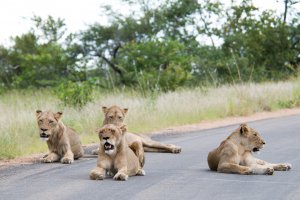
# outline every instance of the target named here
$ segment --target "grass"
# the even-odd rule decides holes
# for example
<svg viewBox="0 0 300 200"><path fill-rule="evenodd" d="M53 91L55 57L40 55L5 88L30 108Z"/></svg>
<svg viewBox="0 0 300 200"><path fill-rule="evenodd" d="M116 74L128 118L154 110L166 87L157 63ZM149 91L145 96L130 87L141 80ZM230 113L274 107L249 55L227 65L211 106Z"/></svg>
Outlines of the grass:
<svg viewBox="0 0 300 200"><path fill-rule="evenodd" d="M249 115L256 112L277 110L283 108L290 108L300 106L300 79L292 81L273 83L233 85L229 85L216 88L202 88L186 89L144 97L140 94L134 91L107 93L102 93L96 90L93 95L94 102L88 104L80 110L62 106L58 99L53 96L51 90L41 90L35 91L27 90L21 91L15 90L0 95L0 159L13 158L34 153L47 151L47 145L39 139L38 134L35 115L35 110L40 109L44 110L63 111L64 115L63 120L65 124L76 129L80 135L83 143L88 143L97 142L97 137L95 133L96 128L101 125L103 118L101 106L117 105L129 108L129 113L126 120L130 131L144 133L172 126L197 123L203 120L223 118L227 116L240 116Z"/></svg>

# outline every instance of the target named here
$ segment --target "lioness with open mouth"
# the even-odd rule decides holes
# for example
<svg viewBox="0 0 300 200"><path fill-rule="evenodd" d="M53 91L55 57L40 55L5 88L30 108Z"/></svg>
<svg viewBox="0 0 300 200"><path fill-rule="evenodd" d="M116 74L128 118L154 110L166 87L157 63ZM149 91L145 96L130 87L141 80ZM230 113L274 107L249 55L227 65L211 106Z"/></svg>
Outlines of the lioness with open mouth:
<svg viewBox="0 0 300 200"><path fill-rule="evenodd" d="M221 142L220 146L209 153L207 158L209 167L212 170L225 173L251 174L262 174L273 175L274 170L281 171L285 171L290 170L292 165L288 163L274 164L269 163L265 161L253 157L252 152L256 152L263 148L265 142L261 136L258 132L251 128L246 124L241 124L239 128L234 131L227 139Z"/></svg>
<svg viewBox="0 0 300 200"><path fill-rule="evenodd" d="M143 170L138 158L137 154L140 150L141 147L135 143L132 143L129 147L125 139L126 125L122 125L121 127L111 124L106 124L101 128L97 131L99 135L100 145L98 154L97 167L90 172L90 178L94 180L103 180L106 174L113 174L115 180L127 180L128 176L141 175L145 175L145 171Z"/></svg>

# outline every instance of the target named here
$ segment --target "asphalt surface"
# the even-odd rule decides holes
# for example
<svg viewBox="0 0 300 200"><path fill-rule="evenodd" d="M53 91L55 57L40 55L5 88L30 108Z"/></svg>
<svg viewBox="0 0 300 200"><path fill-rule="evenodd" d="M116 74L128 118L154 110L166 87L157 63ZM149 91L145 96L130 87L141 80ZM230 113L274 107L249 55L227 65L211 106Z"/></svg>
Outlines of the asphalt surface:
<svg viewBox="0 0 300 200"><path fill-rule="evenodd" d="M16 166L0 170L0 200L18 199L43 200L70 199L74 200L79 199L133 199L140 200L149 199L153 200L160 199L226 199L230 200L239 199L248 200L261 199L265 200L300 199L300 155L300 115L285 117L248 123L261 133L267 143L265 147L257 157L273 163L284 162L290 162L293 166L292 171L282 172L276 171L273 176L261 175L247 175L225 174L209 171L206 159L209 151L218 146L220 142L228 136L238 125L231 126L191 133L184 133L173 135L162 135L153 137L161 141L182 146L182 154L154 153L147 153L145 166L146 176L135 176L124 182L118 181L108 178L102 181L89 180L89 171L96 166L96 159L81 159L70 165L57 163L49 164L37 164Z"/></svg>

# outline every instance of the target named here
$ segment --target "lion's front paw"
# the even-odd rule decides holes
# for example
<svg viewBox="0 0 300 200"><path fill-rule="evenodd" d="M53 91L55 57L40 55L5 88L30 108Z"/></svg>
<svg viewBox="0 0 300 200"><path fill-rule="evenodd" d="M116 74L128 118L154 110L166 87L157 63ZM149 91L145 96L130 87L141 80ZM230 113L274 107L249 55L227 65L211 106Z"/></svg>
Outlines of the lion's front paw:
<svg viewBox="0 0 300 200"><path fill-rule="evenodd" d="M146 174L144 170L143 169L139 169L137 172L137 175L141 176L145 176Z"/></svg>
<svg viewBox="0 0 300 200"><path fill-rule="evenodd" d="M48 156L44 158L43 157L42 162L47 163L51 163L55 161L50 157Z"/></svg>
<svg viewBox="0 0 300 200"><path fill-rule="evenodd" d="M273 175L274 171L274 169L272 168L268 168L265 170L265 174L268 175Z"/></svg>
<svg viewBox="0 0 300 200"><path fill-rule="evenodd" d="M126 181L128 179L128 175L127 175L123 173L118 173L112 178L115 180L119 180Z"/></svg>
<svg viewBox="0 0 300 200"><path fill-rule="evenodd" d="M90 179L95 180L103 180L105 177L105 175L101 173L96 170L92 170L90 173Z"/></svg>
<svg viewBox="0 0 300 200"><path fill-rule="evenodd" d="M69 164L73 163L74 159L72 158L64 157L61 159L61 163L65 164Z"/></svg>
<svg viewBox="0 0 300 200"><path fill-rule="evenodd" d="M284 164L279 164L278 167L277 165L275 169L279 171L287 171L291 169L292 167L293 166L289 163L282 163Z"/></svg>

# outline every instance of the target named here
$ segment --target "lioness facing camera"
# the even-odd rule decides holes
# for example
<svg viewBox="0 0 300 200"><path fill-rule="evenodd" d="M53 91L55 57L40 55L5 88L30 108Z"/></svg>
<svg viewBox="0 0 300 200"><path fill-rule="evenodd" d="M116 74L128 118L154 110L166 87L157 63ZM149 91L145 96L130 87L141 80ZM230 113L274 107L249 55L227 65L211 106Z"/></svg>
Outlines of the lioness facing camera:
<svg viewBox="0 0 300 200"><path fill-rule="evenodd" d="M38 125L40 136L40 138L46 141L48 146L49 152L43 159L42 162L48 163L55 162L60 160L61 163L68 164L72 163L76 159L82 157L84 153L79 136L78 136L74 130L64 125L61 120L63 113L61 112L54 113L50 111L43 112L37 109L36 114Z"/></svg>
<svg viewBox="0 0 300 200"><path fill-rule="evenodd" d="M106 173L114 175L114 180L127 180L128 176L141 175L145 175L145 173L141 166L138 158L136 154L141 150L137 149L141 147L133 143L129 147L124 137L126 130L126 125L122 125L121 127L111 124L107 124L97 131L99 135L100 145L98 154L97 167L90 172L90 178L94 180L104 180Z"/></svg>
<svg viewBox="0 0 300 200"><path fill-rule="evenodd" d="M246 124L241 124L239 128L234 131L227 139L221 142L220 146L209 153L207 158L209 167L212 170L224 173L252 174L262 174L273 175L274 170L279 171L286 171L291 169L291 164L287 163L276 164L272 164L262 160L253 157L252 152L256 152L263 148L265 142L261 136L258 132L251 128Z"/></svg>

